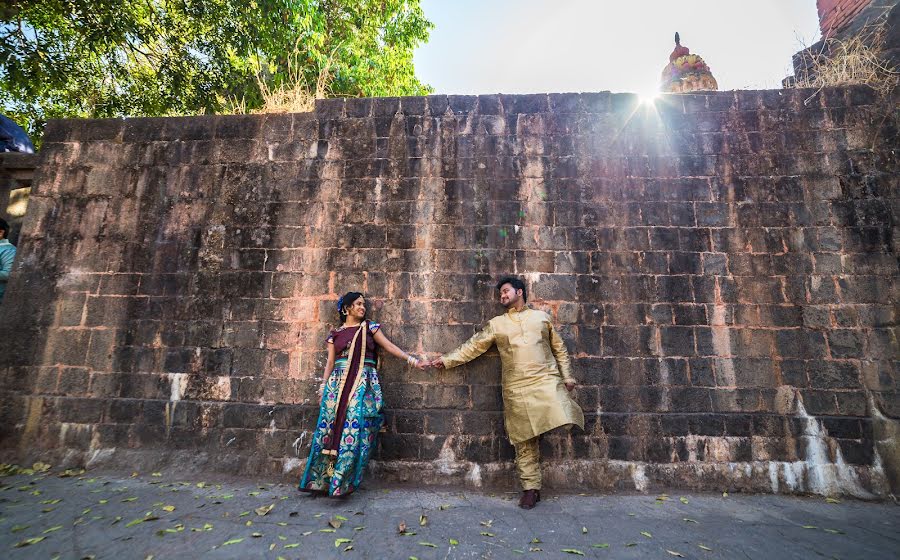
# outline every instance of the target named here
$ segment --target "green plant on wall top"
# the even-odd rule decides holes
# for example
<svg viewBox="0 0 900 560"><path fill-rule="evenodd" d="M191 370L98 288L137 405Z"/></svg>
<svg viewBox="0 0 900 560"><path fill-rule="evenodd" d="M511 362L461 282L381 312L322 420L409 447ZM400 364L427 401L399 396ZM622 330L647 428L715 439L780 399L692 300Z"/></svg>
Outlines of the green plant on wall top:
<svg viewBox="0 0 900 560"><path fill-rule="evenodd" d="M431 89L416 78L413 63L413 49L426 41L433 24L426 19L418 0L9 0L0 4L0 110L27 127L37 137L48 118L180 115L229 111L237 99L246 111L263 107L265 91L303 88L318 95L379 96L425 94Z"/></svg>

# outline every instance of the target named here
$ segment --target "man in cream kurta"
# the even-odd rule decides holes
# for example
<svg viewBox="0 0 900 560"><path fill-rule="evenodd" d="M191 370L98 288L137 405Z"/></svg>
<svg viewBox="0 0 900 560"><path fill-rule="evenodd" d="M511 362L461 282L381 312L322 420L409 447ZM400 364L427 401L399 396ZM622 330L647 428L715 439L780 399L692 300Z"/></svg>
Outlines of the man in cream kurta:
<svg viewBox="0 0 900 560"><path fill-rule="evenodd" d="M516 451L516 466L524 491L519 506L530 510L540 498L541 478L539 448L539 435L555 428L576 425L583 429L584 419L582 408L568 395L575 385L569 357L564 342L554 327L547 313L529 308L525 304L527 297L524 283L517 278L503 278L498 285L501 304L507 307L507 312L490 320L487 326L455 350L431 362L434 367L453 368L471 361L496 344L502 363L502 389L506 432Z"/></svg>

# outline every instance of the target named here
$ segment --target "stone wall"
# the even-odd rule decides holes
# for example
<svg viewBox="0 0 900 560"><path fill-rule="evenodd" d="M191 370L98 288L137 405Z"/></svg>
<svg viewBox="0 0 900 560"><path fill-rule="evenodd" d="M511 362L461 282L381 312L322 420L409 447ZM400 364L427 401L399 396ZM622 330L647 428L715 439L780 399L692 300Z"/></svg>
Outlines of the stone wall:
<svg viewBox="0 0 900 560"><path fill-rule="evenodd" d="M502 309L496 304L495 280L511 272L527 279L533 305L552 314L574 357L578 400L587 414L586 432L549 434L543 441L546 483L557 488L601 489L675 486L699 489L884 495L896 483L897 347L896 343L898 167L895 121L864 87L823 91L773 90L665 96L648 106L632 95L601 93L326 100L308 114L50 122L46 133L15 272L0 313L3 456L8 460L48 459L60 462L298 475L315 415L326 333L336 322L335 301L344 290L362 290L373 303L372 315L399 346L421 354L451 350ZM389 418L372 469L383 479L509 486L513 451L503 436L498 357L494 350L468 366L445 372L418 372L387 356L381 364Z"/></svg>
<svg viewBox="0 0 900 560"><path fill-rule="evenodd" d="M17 244L20 230L27 205L28 195L35 170L38 164L38 156L34 154L10 152L0 154L0 217L8 222L11 230L7 236L13 244Z"/></svg>

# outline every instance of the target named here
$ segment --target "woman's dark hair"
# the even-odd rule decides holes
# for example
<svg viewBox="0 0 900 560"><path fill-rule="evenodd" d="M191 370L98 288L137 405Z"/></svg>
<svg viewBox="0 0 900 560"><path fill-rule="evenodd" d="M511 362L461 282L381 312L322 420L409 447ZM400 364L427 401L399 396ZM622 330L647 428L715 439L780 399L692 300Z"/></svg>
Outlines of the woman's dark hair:
<svg viewBox="0 0 900 560"><path fill-rule="evenodd" d="M527 291L526 286L523 281L518 278L514 277L503 277L497 284L496 289L499 291L504 284L509 284L516 290L522 290L522 294L523 302L527 302Z"/></svg>
<svg viewBox="0 0 900 560"><path fill-rule="evenodd" d="M362 293L352 291L347 293L339 299L337 305L339 314L343 319L347 314L345 309L350 307L358 299L364 297Z"/></svg>
<svg viewBox="0 0 900 560"><path fill-rule="evenodd" d="M7 238L9 237L10 231L10 227L8 223L4 220L0 218L0 230L4 231L3 232L3 233L4 234L0 235L0 239Z"/></svg>

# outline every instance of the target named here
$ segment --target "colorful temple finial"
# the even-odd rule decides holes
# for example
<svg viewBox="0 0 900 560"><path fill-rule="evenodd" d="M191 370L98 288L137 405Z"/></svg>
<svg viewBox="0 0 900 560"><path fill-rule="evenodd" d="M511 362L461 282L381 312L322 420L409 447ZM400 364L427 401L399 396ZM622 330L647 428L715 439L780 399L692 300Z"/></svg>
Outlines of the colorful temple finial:
<svg viewBox="0 0 900 560"><path fill-rule="evenodd" d="M688 48L681 45L679 32L675 32L675 47L669 57L669 64L663 69L660 88L661 92L678 93L684 93L701 90L718 90L718 85L707 65L699 55L691 54Z"/></svg>

